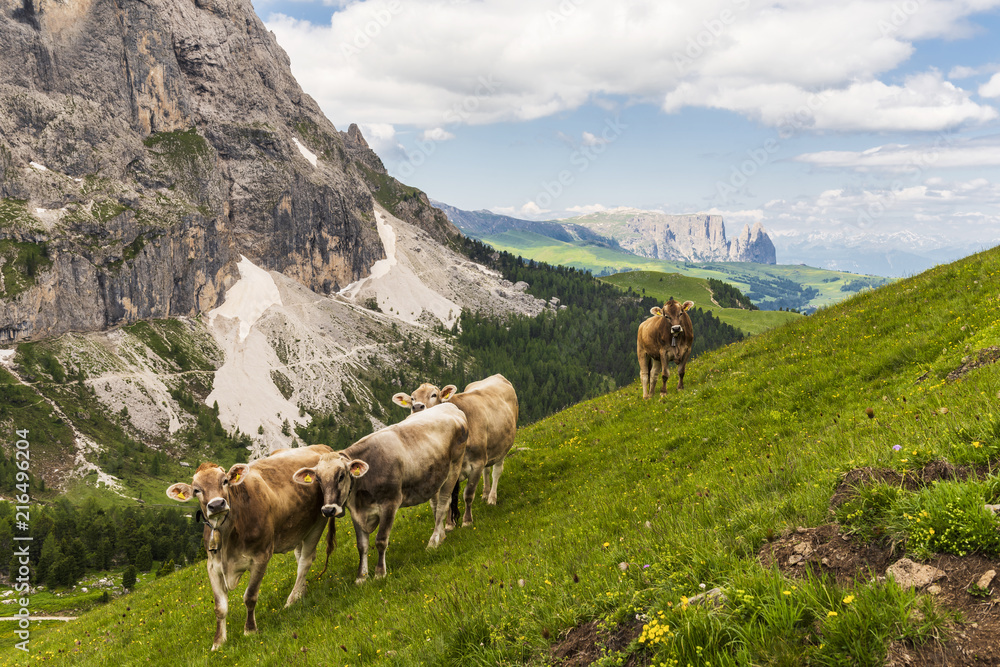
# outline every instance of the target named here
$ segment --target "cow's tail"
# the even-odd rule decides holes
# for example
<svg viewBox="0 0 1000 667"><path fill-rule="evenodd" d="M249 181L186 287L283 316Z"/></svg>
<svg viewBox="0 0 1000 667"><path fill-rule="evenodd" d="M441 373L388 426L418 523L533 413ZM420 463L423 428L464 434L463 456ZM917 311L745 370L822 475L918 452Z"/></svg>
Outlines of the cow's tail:
<svg viewBox="0 0 1000 667"><path fill-rule="evenodd" d="M336 539L335 518L331 516L328 520L327 541L326 543L327 551L323 569L316 579L320 579L326 572L330 555L336 549Z"/></svg>

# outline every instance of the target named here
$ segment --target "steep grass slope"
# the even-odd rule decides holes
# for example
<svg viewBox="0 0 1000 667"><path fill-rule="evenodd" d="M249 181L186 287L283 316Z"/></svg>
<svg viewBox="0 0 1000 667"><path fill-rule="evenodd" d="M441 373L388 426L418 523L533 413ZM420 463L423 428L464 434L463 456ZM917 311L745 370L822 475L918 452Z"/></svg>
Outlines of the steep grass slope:
<svg viewBox="0 0 1000 667"><path fill-rule="evenodd" d="M357 587L352 583L357 560L348 521L340 521L339 544L325 580L312 583L303 601L287 611L281 606L294 577L292 555L276 556L268 570L257 609L259 635L243 637L242 585L230 595L229 641L219 653L210 654L213 618L210 588L202 565L176 572L72 623L32 628L30 655L14 650L11 630L0 626L0 664L276 664L494 665L544 662L562 630L596 618L607 628L635 626L640 613L647 631L624 650L661 664L881 664L890 637L922 642L942 627L942 610L891 584L862 582L845 588L825 579L790 580L760 565L756 554L766 540L791 528L829 522L828 502L841 472L859 465L911 466L892 446L955 459L974 441L994 460L1000 453L1000 366L987 365L953 382L944 379L969 354L1000 339L1000 252L992 250L871 292L705 356L689 365L685 392L643 402L637 385L573 407L521 431L500 483L498 506L474 505L475 526L455 530L435 552L423 549L432 527L427 506L404 510L397 519L388 553L389 577ZM717 610L686 603L702 586L724 588L730 602ZM919 605L925 620L917 622L910 612ZM625 664L612 654L603 664Z"/></svg>
<svg viewBox="0 0 1000 667"><path fill-rule="evenodd" d="M672 297L679 301L692 300L696 306L711 312L722 321L735 327L749 335L757 334L800 317L798 313L783 311L754 311L738 308L724 308L713 303L713 295L706 279L687 276L676 273L665 273L657 271L629 271L600 279L625 289L629 288L645 296L651 296L663 302Z"/></svg>

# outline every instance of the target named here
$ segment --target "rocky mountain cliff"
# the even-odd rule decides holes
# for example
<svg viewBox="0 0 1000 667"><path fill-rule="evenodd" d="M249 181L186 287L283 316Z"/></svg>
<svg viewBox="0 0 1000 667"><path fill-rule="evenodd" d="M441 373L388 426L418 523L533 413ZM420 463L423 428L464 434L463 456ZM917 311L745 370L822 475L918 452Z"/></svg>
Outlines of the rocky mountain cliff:
<svg viewBox="0 0 1000 667"><path fill-rule="evenodd" d="M238 279L237 264L242 254L264 269L279 272L325 295L363 277L385 254L376 229L373 200L442 241L457 231L422 193L392 180L355 125L339 133L292 77L287 56L253 11L250 0L112 2L108 0L0 0L0 219L0 343L37 338L69 331L99 330L140 319L197 314L219 305L227 288Z"/></svg>
<svg viewBox="0 0 1000 667"><path fill-rule="evenodd" d="M672 215L649 211L619 210L571 219L575 223L614 239L622 248L639 256L668 260L704 262L715 261L748 262L776 264L776 257L774 245L760 222L744 228L735 239L727 239L723 217L716 215Z"/></svg>

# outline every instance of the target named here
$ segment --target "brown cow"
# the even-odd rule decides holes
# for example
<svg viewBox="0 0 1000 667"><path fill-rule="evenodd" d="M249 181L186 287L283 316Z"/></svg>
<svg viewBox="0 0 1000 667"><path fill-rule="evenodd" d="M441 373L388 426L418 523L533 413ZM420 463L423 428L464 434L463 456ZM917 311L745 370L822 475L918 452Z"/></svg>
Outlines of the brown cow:
<svg viewBox="0 0 1000 667"><path fill-rule="evenodd" d="M694 305L690 300L680 304L672 298L661 307L653 307L650 311L653 316L645 320L638 329L637 342L637 354L642 384L644 400L650 398L656 383L656 375L662 372L661 396L665 395L668 376L668 361L673 360L676 364L679 378L678 389L682 391L686 364L690 356L694 341L693 326L687 310Z"/></svg>
<svg viewBox="0 0 1000 667"><path fill-rule="evenodd" d="M322 490L322 514L334 518L342 516L345 508L350 510L355 530L360 561L356 583L363 584L368 572L367 556L370 534L378 527L376 542L379 557L374 576L381 577L386 575L385 554L397 509L431 501L435 514L435 529L426 547L435 548L445 539L445 522L451 490L457 482L468 436L467 419L457 407L446 404L412 415L403 421L370 434L343 450L324 455L316 464L299 469L291 479L306 488Z"/></svg>
<svg viewBox="0 0 1000 667"><path fill-rule="evenodd" d="M397 393L392 399L396 404L410 409L414 413L443 402L448 402L459 407L468 419L469 433L460 481L468 479L465 494L465 511L463 527L473 522L471 506L480 477L484 478L483 498L491 505L497 504L498 482L502 473L505 459L513 444L516 434L519 405L513 385L503 375L497 374L486 379L468 384L463 392L457 393L456 385L448 385L440 390L432 384L424 383L413 394ZM457 520L459 488L457 484L452 494L452 504L447 527L452 528ZM489 476L492 466L492 484Z"/></svg>
<svg viewBox="0 0 1000 667"><path fill-rule="evenodd" d="M212 463L202 463L194 474L192 484L178 483L169 487L165 493L172 499L183 503L196 497L205 520L204 538L208 555L207 567L214 598L217 623L213 651L226 641L226 618L228 610L228 592L236 587L244 571L251 571L244 597L247 612L245 635L256 631L255 608L261 582L272 554L294 550L297 562L297 578L285 604L286 608L299 599L305 591L306 576L315 557L316 549L328 518L321 513L322 495L316 487L304 487L292 483L291 476L298 469L316 464L323 455L334 451L326 445L315 445L308 447L282 450L250 464L235 464L228 471ZM332 524L327 542L328 556L332 548L333 528Z"/></svg>

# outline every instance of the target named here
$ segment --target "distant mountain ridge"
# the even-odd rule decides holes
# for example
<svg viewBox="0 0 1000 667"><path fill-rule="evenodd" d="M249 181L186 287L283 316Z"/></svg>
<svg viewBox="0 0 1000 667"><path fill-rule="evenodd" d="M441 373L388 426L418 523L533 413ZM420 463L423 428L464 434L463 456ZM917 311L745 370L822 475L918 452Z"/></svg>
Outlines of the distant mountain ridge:
<svg viewBox="0 0 1000 667"><path fill-rule="evenodd" d="M446 213L450 221L466 234L478 238L494 236L510 231L526 231L565 242L578 242L623 250L641 257L679 261L708 262L725 261L776 264L775 247L761 222L745 227L735 239L727 239L722 215L673 215L652 211L624 208L560 220L530 221L494 213L487 210L467 211L435 201L434 205Z"/></svg>
<svg viewBox="0 0 1000 667"><path fill-rule="evenodd" d="M478 239L514 230L527 231L565 242L581 241L585 243L606 247L619 248L617 242L586 227L569 222L559 221L532 221L495 213L485 209L474 211L466 211L432 199L432 205L445 212L449 220L465 234Z"/></svg>

